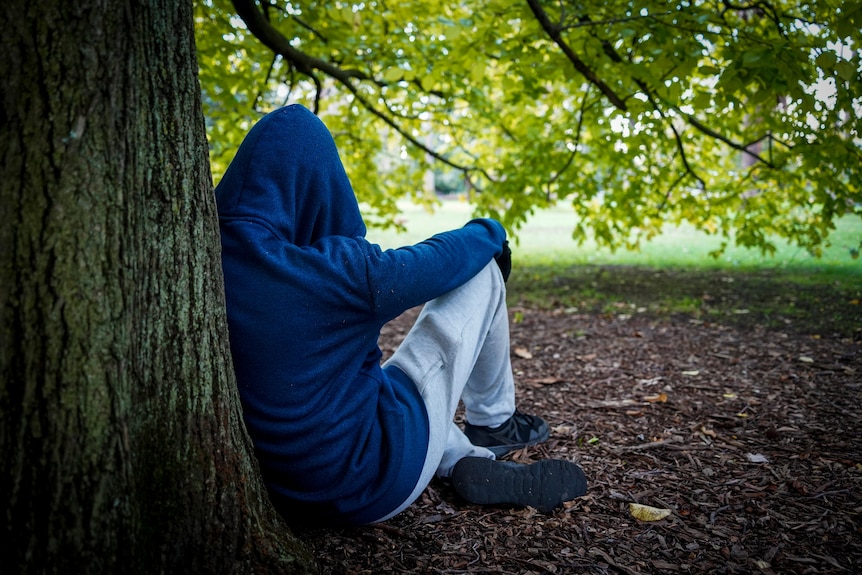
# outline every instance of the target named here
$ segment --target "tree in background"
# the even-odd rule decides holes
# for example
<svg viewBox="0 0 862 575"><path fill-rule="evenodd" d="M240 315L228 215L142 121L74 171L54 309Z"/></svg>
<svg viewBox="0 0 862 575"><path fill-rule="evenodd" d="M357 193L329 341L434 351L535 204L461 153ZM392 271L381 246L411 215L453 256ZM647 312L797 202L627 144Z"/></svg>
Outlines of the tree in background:
<svg viewBox="0 0 862 575"><path fill-rule="evenodd" d="M197 30L202 83L215 175L225 168L244 133L261 114L292 100L318 111L334 133L358 194L373 221L390 222L396 213L395 199L408 197L429 203L420 179L429 168L457 173L477 210L516 228L535 210L564 200L574 207L573 237L582 242L590 233L601 245L632 246L659 233L663 224L685 222L743 245L772 251L776 235L818 254L839 217L862 214L862 1L767 1L465 0L445 4L430 0L330 2L312 1L201 0L197 5ZM859 246L848 246L855 258Z"/></svg>
<svg viewBox="0 0 862 575"><path fill-rule="evenodd" d="M313 563L269 504L242 421L229 353L217 223L195 65L192 3L158 0L134 3L48 0L37 2L14 0L0 10L2 58L0 62L0 214L0 459L0 503L3 541L0 564L1 573L283 573L311 571Z"/></svg>

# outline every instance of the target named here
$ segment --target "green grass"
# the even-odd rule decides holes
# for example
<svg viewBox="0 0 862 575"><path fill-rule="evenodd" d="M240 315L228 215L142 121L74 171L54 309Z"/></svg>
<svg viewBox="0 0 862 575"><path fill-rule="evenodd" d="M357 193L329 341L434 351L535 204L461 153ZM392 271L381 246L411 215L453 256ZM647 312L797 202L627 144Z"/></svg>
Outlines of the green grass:
<svg viewBox="0 0 862 575"><path fill-rule="evenodd" d="M537 213L518 235L517 243L513 246L515 269L509 283L510 305L577 310L585 312L622 315L645 314L664 317L681 316L695 321L727 323L746 328L762 325L774 329L810 334L856 338L862 338L862 261L850 258L850 248L858 247L862 232L862 221L855 218L841 221L822 257L817 259L802 249L787 245L780 246L774 255L764 256L760 251L731 246L717 260L708 254L720 246L721 240L687 226L668 227L664 234L645 244L639 252L620 250L613 252L589 242L579 246L571 238L575 215L563 206ZM418 242L437 232L462 226L471 216L471 207L464 203L448 200L433 214L411 204L404 204L401 218L408 232L371 230L368 238L388 248Z"/></svg>
<svg viewBox="0 0 862 575"><path fill-rule="evenodd" d="M690 226L668 226L662 235L643 245L640 251L612 250L597 247L591 240L580 246L571 239L575 218L574 213L564 205L536 213L518 233L513 248L520 262L532 265L567 265L584 264L607 265L632 265L654 267L689 267L715 269L779 269L813 273L821 272L846 276L862 276L862 260L852 260L850 250L858 247L862 236L862 218L848 218L841 221L838 228L830 238L831 246L825 249L822 258L812 257L806 250L790 245L779 245L775 255L764 256L760 251L731 245L718 259L708 255L720 247L721 239L696 230ZM471 218L471 208L467 203L447 199L432 215L421 207L408 203L402 204L402 221L408 229L406 233L376 230L369 231L369 238L387 248L418 242L437 232L461 226Z"/></svg>

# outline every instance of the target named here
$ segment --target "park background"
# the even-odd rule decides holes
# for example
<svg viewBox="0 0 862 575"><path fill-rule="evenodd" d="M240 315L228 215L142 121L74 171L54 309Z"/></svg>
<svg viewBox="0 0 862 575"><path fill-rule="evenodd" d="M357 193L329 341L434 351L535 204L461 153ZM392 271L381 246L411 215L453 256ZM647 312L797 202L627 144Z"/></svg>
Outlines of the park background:
<svg viewBox="0 0 862 575"><path fill-rule="evenodd" d="M0 495L3 573L840 573L860 571L860 359L858 274L862 119L862 5L858 0L638 1L463 0L458 2L384 1L143 0L135 2L9 0L0 13L0 214ZM264 113L295 102L314 110L331 129L374 237L394 246L412 237L383 235L402 224L420 237L477 215L499 218L512 235L516 266L509 283L512 353L521 404L545 413L554 428L550 442L512 455L518 461L561 456L581 463L590 479L590 493L553 514L463 505L444 483L434 482L412 508L386 524L353 529L303 529L303 518L278 516L269 503L243 423L229 351L213 188L243 137ZM385 327L379 342L386 355L396 348L418 310L410 310ZM444 191L464 194L426 216Z"/></svg>
<svg viewBox="0 0 862 575"><path fill-rule="evenodd" d="M251 36L235 26L228 46L205 44L209 59L202 72L216 178L230 156L230 149L255 118L223 104L220 98L254 100L260 113L291 102L317 109L335 138L369 224L368 240L395 249L486 215L503 221L511 236L514 270L509 282L513 359L522 407L546 414L555 431L548 445L514 455L519 462L562 456L582 463L591 481L591 493L553 516L503 509L463 508L444 483L434 482L413 507L387 524L360 530L299 530L325 573L780 573L827 573L859 568L859 485L859 343L862 338L862 275L860 267L858 88L846 83L858 42L839 21L822 37L822 15L789 23L794 7L764 3L552 3L529 0L434 6L408 2L376 14L346 3L320 12L292 3L288 14L263 11L293 49L266 33L266 23L245 18ZM380 341L384 354L392 353L416 316L413 309L386 327ZM253 84L231 85L230 95L215 89L227 63ZM670 515L657 523L637 520L630 505L645 504ZM346 78L371 75L360 91ZM329 53L324 66L304 57ZM832 7L853 20L854 8ZM811 13L833 8L822 2Z"/></svg>

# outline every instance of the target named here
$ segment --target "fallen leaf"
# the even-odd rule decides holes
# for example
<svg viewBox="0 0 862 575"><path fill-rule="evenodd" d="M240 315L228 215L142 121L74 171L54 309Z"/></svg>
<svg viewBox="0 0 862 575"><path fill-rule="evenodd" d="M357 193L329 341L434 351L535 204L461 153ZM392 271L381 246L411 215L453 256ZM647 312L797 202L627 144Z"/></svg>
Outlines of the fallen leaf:
<svg viewBox="0 0 862 575"><path fill-rule="evenodd" d="M643 400L652 403L658 402L661 403L666 403L668 399L667 394L663 392L659 393L660 394L644 397Z"/></svg>
<svg viewBox="0 0 862 575"><path fill-rule="evenodd" d="M798 480L788 480L786 483L789 488L796 493L801 495L806 496L810 493L807 488L803 483Z"/></svg>
<svg viewBox="0 0 862 575"><path fill-rule="evenodd" d="M585 362L594 360L597 356L598 355L594 353L582 356L577 356L577 360L578 359Z"/></svg>
<svg viewBox="0 0 862 575"><path fill-rule="evenodd" d="M671 512L669 509L663 509L635 503L630 503L629 506L630 514L636 519L642 521L657 521L665 518L669 516Z"/></svg>
<svg viewBox="0 0 862 575"><path fill-rule="evenodd" d="M558 377L542 377L540 378L535 378L527 379L524 383L547 385L551 385L561 383L566 381Z"/></svg>
<svg viewBox="0 0 862 575"><path fill-rule="evenodd" d="M745 456L748 461L752 463L767 463L769 462L765 455L759 454L746 453Z"/></svg>
<svg viewBox="0 0 862 575"><path fill-rule="evenodd" d="M515 355L521 358L526 359L532 359L532 355L527 349L522 347L519 347L514 350Z"/></svg>

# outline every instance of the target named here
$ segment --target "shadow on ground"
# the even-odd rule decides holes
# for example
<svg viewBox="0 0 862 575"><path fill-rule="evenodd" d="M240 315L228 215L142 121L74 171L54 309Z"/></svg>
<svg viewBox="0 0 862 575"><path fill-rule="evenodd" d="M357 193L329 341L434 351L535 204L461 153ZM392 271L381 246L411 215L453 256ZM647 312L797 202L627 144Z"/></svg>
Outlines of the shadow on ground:
<svg viewBox="0 0 862 575"><path fill-rule="evenodd" d="M702 269L656 269L633 266L575 266L568 268L529 267L512 277L510 304L546 309L575 308L594 313L647 313L657 316L680 315L696 320L713 321L742 328L764 327L826 337L862 337L862 275L850 273L824 280L815 272L764 270L749 272Z"/></svg>

